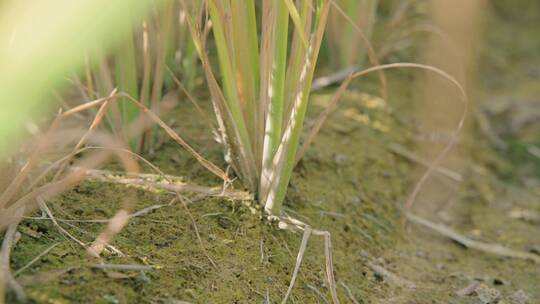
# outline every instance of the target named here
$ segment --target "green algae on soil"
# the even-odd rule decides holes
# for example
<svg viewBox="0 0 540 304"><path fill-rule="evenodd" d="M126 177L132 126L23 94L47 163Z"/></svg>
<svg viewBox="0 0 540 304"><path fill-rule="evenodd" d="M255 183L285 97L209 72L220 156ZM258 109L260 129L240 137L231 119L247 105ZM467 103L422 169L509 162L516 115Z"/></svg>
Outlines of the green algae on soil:
<svg viewBox="0 0 540 304"><path fill-rule="evenodd" d="M273 302L280 301L287 289L295 262L301 236L267 224L242 203L220 198L206 198L190 204L189 209L195 219L204 247L217 267L213 267L199 246L194 229L182 205L176 203L132 219L112 243L126 256L105 255L101 261L89 257L82 247L62 236L48 220L28 219L20 224L22 236L14 249L11 266L15 271L53 244L59 244L18 276L30 298L37 303L177 303L181 300L196 303L260 303L269 298ZM351 94L331 117L294 173L285 204L286 212L318 229L330 231L332 235L334 264L340 300L347 302L346 285L360 302L370 298L380 284L369 272L360 253L364 250L376 256L396 243L398 212L394 202L404 195L404 181L409 166L386 149L387 144L393 142L404 143L404 127L378 106L381 102L375 98ZM84 222L84 220L107 219L113 215L126 191L136 191L135 211L156 204L168 204L175 196L165 193L159 194L117 185L94 182L85 182L49 203L50 207L62 226L84 242L91 242L103 227L103 223ZM297 281L290 298L290 303L325 303L330 299L324 273L325 269L323 239L311 237ZM161 134L162 142L151 161L167 174L182 176L193 183L212 186L221 185L220 181L209 173L184 151ZM211 132L188 102L181 102L178 111L166 118L177 131L203 155L224 168L220 147L212 141ZM140 264L153 266L151 271L103 270L92 266L101 262L108 264ZM314 99L311 116L316 115L328 101L330 95L318 94Z"/></svg>

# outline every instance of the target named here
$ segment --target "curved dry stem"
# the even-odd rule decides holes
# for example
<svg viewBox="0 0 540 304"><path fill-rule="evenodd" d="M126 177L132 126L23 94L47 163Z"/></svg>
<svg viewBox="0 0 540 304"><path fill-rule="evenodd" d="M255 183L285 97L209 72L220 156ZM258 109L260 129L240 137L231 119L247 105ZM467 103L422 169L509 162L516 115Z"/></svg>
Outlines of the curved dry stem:
<svg viewBox="0 0 540 304"><path fill-rule="evenodd" d="M107 98L104 98L90 126L78 141L72 150L70 155L72 158L75 154L75 151L79 150L86 142L88 138L101 122L106 113L107 108L110 102L116 94L117 90L116 87L109 95ZM54 176L53 180L55 180L62 174L65 169L67 165L67 159L60 167ZM63 118L73 114L74 112L68 114L64 113L60 114L58 118L60 120ZM84 106L88 104L83 104Z"/></svg>
<svg viewBox="0 0 540 304"><path fill-rule="evenodd" d="M168 135L185 149L196 158L197 161L211 172L225 181L230 181L230 179L224 171L214 164L203 157L184 140L171 128L165 123L154 113L149 109L141 103L129 95L125 93L120 93L117 95L126 97L140 108L141 112L145 113L148 117L156 123L162 128L163 128Z"/></svg>
<svg viewBox="0 0 540 304"><path fill-rule="evenodd" d="M296 156L295 163L295 167L302 158L303 158L310 144L311 144L329 115L334 111L338 102L352 80L352 74L349 75L342 83L332 98L332 99L328 105L319 115L315 120L314 126L310 130L306 136L306 137Z"/></svg>
<svg viewBox="0 0 540 304"><path fill-rule="evenodd" d="M379 50L379 58L384 58L395 49L395 45L406 38L406 37L411 36L416 33L425 33L432 34L437 37L445 44L451 49L451 53L458 54L459 50L454 41L451 37L438 27L432 24L426 23L421 23L423 24L418 24L400 34L405 38L401 38L401 40L391 41L382 45ZM459 69L460 74L464 73L464 68L463 64L460 64Z"/></svg>
<svg viewBox="0 0 540 304"><path fill-rule="evenodd" d="M426 171L422 176L415 186L411 194L408 198L405 204L405 208L408 212L412 206L420 190L428 178L438 165L446 156L455 144L457 140L457 136L463 128L468 110L468 99L464 88L454 77L440 69L427 65L412 63L395 63L393 64L388 64L370 68L352 75L353 78L359 77L380 69L403 68L414 68L426 70L436 73L449 81L458 89L461 96L461 101L463 104L463 110L460 118L456 126L454 136L452 136L449 142L431 163Z"/></svg>
<svg viewBox="0 0 540 304"><path fill-rule="evenodd" d="M460 99L463 104L463 110L460 118L456 126L454 135L443 149L429 165L425 172L416 184L411 194L408 198L405 204L405 209L409 210L412 206L420 190L428 178L446 156L455 144L457 140L457 136L463 128L468 110L468 100L464 87L454 77L442 70L432 66L414 63L392 63L369 68L351 75L344 82L336 94L328 108L333 109L346 89L351 80L376 71L397 68L412 68L426 70L435 73L451 82L458 90L460 94ZM301 150L304 152L312 141L324 121L332 111L330 110L322 113L318 118L315 127L316 129L311 131ZM297 162L304 155L302 154L297 157Z"/></svg>

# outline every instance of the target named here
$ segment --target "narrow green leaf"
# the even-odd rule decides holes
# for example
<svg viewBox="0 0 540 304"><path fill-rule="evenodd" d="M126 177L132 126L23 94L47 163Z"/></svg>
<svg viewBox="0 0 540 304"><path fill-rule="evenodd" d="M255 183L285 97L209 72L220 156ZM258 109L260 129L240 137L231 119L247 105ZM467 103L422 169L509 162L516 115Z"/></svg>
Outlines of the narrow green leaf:
<svg viewBox="0 0 540 304"><path fill-rule="evenodd" d="M297 10L296 7L292 1L293 0L283 0L283 2L286 6L288 10L292 20L296 27L300 38L305 49L306 48L307 49L309 45L308 40L304 31L303 23Z"/></svg>
<svg viewBox="0 0 540 304"><path fill-rule="evenodd" d="M329 9L329 0L318 1L315 13L315 22L314 26L315 30L312 36L310 48L300 75L304 76L300 83L288 123L283 135L281 143L274 158L273 165L273 170L271 179L272 185L265 197L265 210L272 214L279 214L280 212L293 169L296 156L296 152L300 141L300 137L303 127L303 123L308 103L310 89L321 43L325 28Z"/></svg>
<svg viewBox="0 0 540 304"><path fill-rule="evenodd" d="M231 34L234 45L234 61L235 72L236 88L246 123L247 130L253 144L256 136L256 121L255 123L258 89L258 68L259 56L257 42L256 21L251 19L255 14L254 12L255 8L252 0L247 0L243 1L231 1Z"/></svg>
<svg viewBox="0 0 540 304"><path fill-rule="evenodd" d="M134 42L132 36L128 35L124 42L119 46L115 52L115 73L116 83L119 91L125 92L136 99L138 99L138 91L136 63ZM139 113L139 109L125 98L121 98L119 102L122 119L123 130L126 131L128 125L138 117ZM130 146L133 151L137 151L138 147L138 138L134 138L129 141Z"/></svg>
<svg viewBox="0 0 540 304"><path fill-rule="evenodd" d="M273 56L270 59L268 72L272 74L267 79L270 83L266 93L269 100L264 136L263 156L262 157L263 165L260 188L264 189L269 183L267 176L271 170L272 162L281 140L284 108L285 88L287 61L288 33L288 26L289 16L287 8L282 1L272 1L272 10L274 18L272 25L273 29L272 33L268 39L271 40L268 47Z"/></svg>

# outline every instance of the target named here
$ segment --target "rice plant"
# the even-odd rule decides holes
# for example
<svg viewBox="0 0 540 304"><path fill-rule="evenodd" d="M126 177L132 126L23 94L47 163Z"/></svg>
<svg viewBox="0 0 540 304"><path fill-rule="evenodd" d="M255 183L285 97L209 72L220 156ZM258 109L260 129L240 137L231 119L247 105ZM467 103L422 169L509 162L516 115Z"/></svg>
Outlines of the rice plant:
<svg viewBox="0 0 540 304"><path fill-rule="evenodd" d="M131 34L118 37L116 45L111 55L99 54L90 58L84 83L81 89L85 96L86 101L107 96L115 88L140 101L154 111L159 112L160 102L168 89L172 88L173 78L181 78L183 83L177 83L187 89L192 89L197 74L196 65L197 55L188 28L185 24L185 13L178 5L178 1L169 0L151 5L151 12L143 20L137 19L128 14L127 18L130 22ZM122 97L119 102L112 104L107 119L113 132L122 134L133 151L142 152L145 147L153 152L156 134L155 130L149 130L143 134L134 137L126 133L128 125L140 116L139 108L126 98Z"/></svg>
<svg viewBox="0 0 540 304"><path fill-rule="evenodd" d="M295 3L291 0L279 1L266 0L259 3L252 1L226 1L210 0L207 4L212 31L216 46L220 74L219 82L207 51L206 36L210 23L191 14L189 24L206 76L219 126L218 139L225 146L227 160L250 191L254 192L268 214L279 215L294 165L308 103L311 84L330 8L330 0L303 0ZM184 1L184 6L189 9L190 4Z"/></svg>
<svg viewBox="0 0 540 304"><path fill-rule="evenodd" d="M377 1L289 0L244 0L168 1L143 5L137 14L124 16L124 28L130 31L126 36L113 36L116 46L111 50L92 50L86 42L65 54L78 56L77 60L68 61L52 74L55 82L75 65L81 66L86 59L84 75L80 81L77 75L73 81L86 102L57 115L58 120L99 106L89 127L78 130L55 130L57 120L53 120L50 133L37 133L36 138L50 141L47 145L35 139L23 153L18 154L22 161L0 165L11 169L12 176L0 182L0 230L7 227L6 246L13 242L15 229L27 207L37 203L53 223L55 219L46 205L46 200L88 177L89 170L105 162L106 154L85 154L81 161L73 157L91 148L86 145L92 140L113 151L123 164L131 183L141 182L137 164L132 157L145 160L131 151L140 151L146 146L153 148L156 135L154 129L142 134L145 116L150 118L209 171L223 179L226 186L230 181L228 175L221 169L205 159L159 118L160 103L171 88L166 84L171 81L184 89L194 86L196 71L195 56L199 56L211 96L218 126L216 136L224 148L226 161L234 170L250 193L254 193L269 219L282 219L282 207L294 167L352 80L371 72L379 72L385 69L406 67L427 69L451 80L465 94L460 85L447 74L431 67L414 64L392 64L373 67L347 76L330 103L316 120L313 128L304 135L304 122L314 74L332 6L350 25L341 41L336 42L344 65L359 63L365 53L357 51L357 36L366 44L364 48L372 63L378 63L361 25L350 20L360 20L359 14L364 12L363 3L372 5L368 11L373 15ZM327 280L334 303L338 303L332 260L330 233L313 229L299 221L288 218L289 222L304 232L296 264L284 302L291 293L310 235L324 236ZM122 207L93 244L78 243L95 256L99 256L130 218L131 207L127 196ZM427 177L454 144L454 138L428 169L407 201L408 208ZM20 66L13 64L6 70L16 76L10 83L8 73L0 72L0 78L8 84L20 82L25 73L15 73ZM44 80L30 97L39 97L54 86ZM0 94L0 98L20 99L27 96L14 90ZM22 66L21 72L27 72L46 56L36 56L36 60ZM224 196L232 191L224 188L203 188L209 193L219 193ZM215 268L214 262L206 253L195 223L191 217L202 250ZM105 120L114 136L97 129ZM40 156L52 151L58 154L46 159ZM143 9L149 9L151 13L140 19ZM166 190L176 192L178 200L182 200L177 188ZM70 150L67 155L58 156L66 147ZM463 127L464 115L458 124L457 131ZM250 201L251 195L241 194L242 199ZM340 5L353 14L346 15ZM4 50L0 50L0 59L4 60ZM345 25L334 21L337 28ZM1 263L9 265L9 257ZM0 278L0 289L4 282Z"/></svg>

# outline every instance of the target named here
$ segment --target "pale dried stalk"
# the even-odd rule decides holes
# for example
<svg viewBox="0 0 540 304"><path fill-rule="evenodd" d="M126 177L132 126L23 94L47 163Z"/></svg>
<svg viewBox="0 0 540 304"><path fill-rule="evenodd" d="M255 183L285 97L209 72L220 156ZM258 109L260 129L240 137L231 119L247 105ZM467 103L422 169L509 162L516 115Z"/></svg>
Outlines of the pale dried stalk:
<svg viewBox="0 0 540 304"><path fill-rule="evenodd" d="M23 289L15 279L12 274L9 266L10 264L10 256L18 226L25 209L24 207L17 210L15 214L12 222L9 226L4 236L1 248L0 257L0 303L4 304L5 298L5 293L8 288L14 291L19 302L26 302L26 296Z"/></svg>
<svg viewBox="0 0 540 304"><path fill-rule="evenodd" d="M457 142L458 136L463 128L468 110L468 99L464 88L454 77L442 70L432 66L414 63L393 63L372 67L353 74L349 76L350 80L357 78L375 71L398 68L411 68L424 70L432 72L444 78L457 88L460 94L460 101L463 106L462 114L454 130L454 135L434 160L430 162L427 169L416 184L412 192L409 196L405 204L405 209L409 211L424 184L431 175L438 167L439 163L442 161ZM316 128L321 125L331 112L332 111L323 111L317 122ZM341 95L350 81L347 79L345 86L342 86L336 95ZM331 109L335 109L335 104L340 98L334 98L329 107ZM309 138L313 138L315 136L310 134Z"/></svg>
<svg viewBox="0 0 540 304"><path fill-rule="evenodd" d="M141 186L141 188L151 190L164 190L172 192L189 193L196 193L203 194L207 196L218 197L224 197L236 200L253 200L253 195L248 192L232 189L225 189L222 187L209 187L185 182L177 177L168 175L144 174L132 174L128 176L119 172L113 172L105 170L90 169L85 171L86 176L89 180L135 186Z"/></svg>
<svg viewBox="0 0 540 304"><path fill-rule="evenodd" d="M291 280L287 291L281 303L284 304L286 303L294 285L300 268L307 245L309 238L311 235L312 229L308 227L307 226L304 230L301 243L296 260L295 268L294 268Z"/></svg>
<svg viewBox="0 0 540 304"><path fill-rule="evenodd" d="M413 222L428 228L468 248L473 249L494 255L510 258L523 259L532 261L540 265L540 256L534 254L505 247L499 244L482 242L473 240L458 233L445 225L434 223L409 212L405 214L409 220Z"/></svg>

